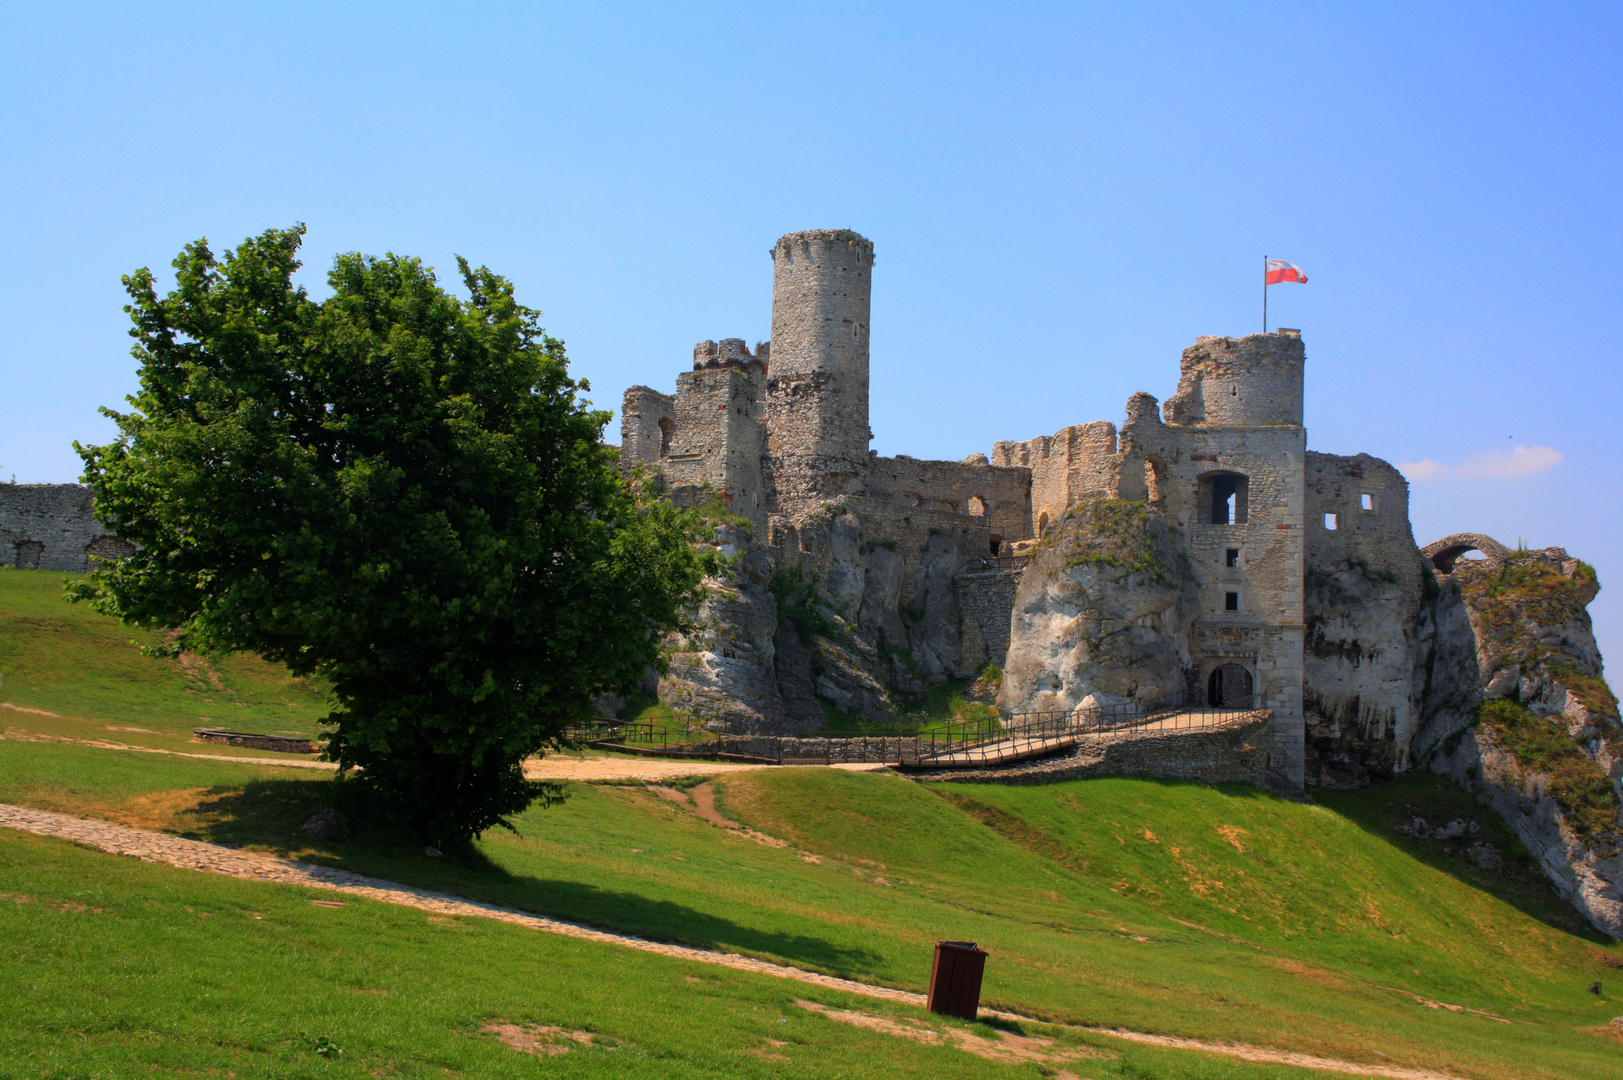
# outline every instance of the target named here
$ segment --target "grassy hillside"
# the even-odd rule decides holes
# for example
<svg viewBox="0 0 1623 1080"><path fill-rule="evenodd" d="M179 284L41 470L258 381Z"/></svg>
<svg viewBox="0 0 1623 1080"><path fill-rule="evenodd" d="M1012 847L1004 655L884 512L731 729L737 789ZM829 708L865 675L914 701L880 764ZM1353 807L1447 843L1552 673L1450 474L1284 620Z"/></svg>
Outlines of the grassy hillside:
<svg viewBox="0 0 1623 1080"><path fill-rule="evenodd" d="M328 708L323 688L253 656L240 654L218 657L185 656L171 661L142 656L140 646L154 643L157 635L121 626L118 621L62 599L64 581L74 577L60 572L0 568L0 706L0 724L36 732L171 748L189 744L194 727L209 726L266 733L313 736Z"/></svg>
<svg viewBox="0 0 1623 1080"><path fill-rule="evenodd" d="M922 990L932 942L945 937L975 939L991 952L984 997L989 1003L1051 1020L1247 1042L1358 1061L1427 1067L1470 1077L1612 1077L1623 1045L1607 1021L1623 1012L1623 949L1581 930L1545 887L1528 877L1484 874L1459 857L1392 832L1388 825L1421 810L1439 819L1459 808L1493 830L1488 816L1429 776L1301 806L1247 790L1118 778L1027 788L915 784L897 777L800 768L737 774L681 795L633 786L575 785L564 807L525 815L519 836L491 834L471 860L425 859L420 848L375 832L314 849L295 838L296 825L324 799L331 781L321 776L67 746L0 742L0 798L280 851L497 902L666 939L748 953L847 976ZM1188 1064L1125 1072L1127 1056L1072 1073L1091 1076L1289 1076L1297 1073L1191 1056ZM362 964L396 946L381 939L344 946ZM720 828L700 815L713 806L762 835ZM617 961L601 960L603 979L618 979Z"/></svg>

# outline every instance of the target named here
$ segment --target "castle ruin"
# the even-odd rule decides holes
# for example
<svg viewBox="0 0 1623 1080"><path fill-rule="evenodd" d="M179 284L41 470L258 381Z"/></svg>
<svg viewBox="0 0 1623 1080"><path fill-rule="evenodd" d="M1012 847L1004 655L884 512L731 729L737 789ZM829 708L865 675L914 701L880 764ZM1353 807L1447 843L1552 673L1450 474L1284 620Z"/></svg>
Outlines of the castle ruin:
<svg viewBox="0 0 1623 1080"><path fill-rule="evenodd" d="M766 557L757 585L792 570L815 586L825 607L848 633L840 640L794 641L745 595L710 605L709 628L682 646L661 695L738 730L788 730L824 719L827 710L807 709L806 693L847 713L881 717L902 697L1006 662L1020 554L1081 502L1104 499L1145 502L1180 530L1199 597L1178 644L1188 686L1214 703L1246 697L1274 713L1274 768L1301 784L1304 771L1304 583L1307 566L1380 553L1418 587L1420 563L1407 518L1407 484L1394 468L1367 456L1344 458L1308 452L1303 424L1304 346L1294 329L1232 338L1202 337L1184 351L1177 391L1161 406L1145 392L1129 399L1123 426L1100 420L1025 441L1005 441L959 462L880 456L869 449L869 324L873 244L849 230L788 233L773 246L772 339L750 350L741 338L699 342L673 396L640 385L627 390L622 417L622 464L651 470L670 498L689 505L715 497L752 526L747 546ZM1402 704L1393 704L1390 726L1413 723ZM1039 704L1073 704L1056 686Z"/></svg>

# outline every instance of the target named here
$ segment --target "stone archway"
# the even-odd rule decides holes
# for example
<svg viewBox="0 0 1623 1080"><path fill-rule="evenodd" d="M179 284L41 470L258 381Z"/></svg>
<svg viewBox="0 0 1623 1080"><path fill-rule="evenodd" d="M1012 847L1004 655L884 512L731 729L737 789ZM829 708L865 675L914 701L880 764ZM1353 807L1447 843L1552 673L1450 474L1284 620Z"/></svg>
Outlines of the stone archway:
<svg viewBox="0 0 1623 1080"><path fill-rule="evenodd" d="M1254 684L1252 675L1244 666L1234 663L1226 663L1214 669L1208 679L1207 694L1207 705L1216 708L1249 708L1253 706Z"/></svg>
<svg viewBox="0 0 1623 1080"><path fill-rule="evenodd" d="M1490 565L1499 564L1512 555L1512 551L1492 538L1482 534L1461 533L1449 536L1428 545L1422 549L1422 554L1430 561L1437 572L1443 574L1451 574L1459 557L1470 551L1477 551L1484 555Z"/></svg>

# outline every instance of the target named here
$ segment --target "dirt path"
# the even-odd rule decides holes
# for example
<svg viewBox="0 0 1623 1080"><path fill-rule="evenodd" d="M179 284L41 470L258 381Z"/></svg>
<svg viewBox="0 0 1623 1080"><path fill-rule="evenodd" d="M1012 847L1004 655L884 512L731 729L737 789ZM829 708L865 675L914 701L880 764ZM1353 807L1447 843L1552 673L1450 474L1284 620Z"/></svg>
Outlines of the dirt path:
<svg viewBox="0 0 1623 1080"><path fill-rule="evenodd" d="M534 780L572 780L583 781L620 779L654 781L771 768L833 768L851 771L877 771L887 767L880 764L848 764L788 766L692 759L662 759L606 757L577 757L568 753L528 759L524 766L526 778ZM331 762L293 758L271 758L189 752L135 745L113 740L90 739L30 732L6 728L0 738L26 742L63 743L108 749L255 765L335 771L338 765Z"/></svg>
<svg viewBox="0 0 1623 1080"><path fill-rule="evenodd" d="M135 745L111 740L87 739L19 731L15 729L6 729L0 738L23 742L65 743L103 749L119 750L243 764L336 771L337 765L329 762L281 758L277 759L218 754L195 753Z"/></svg>
<svg viewBox="0 0 1623 1080"><path fill-rule="evenodd" d="M816 973L735 954L653 941L357 874L128 827L0 803L0 827L70 840L99 850L177 867L239 878L316 888L445 915L493 919L535 930L811 984L861 996L924 1007L924 995ZM1355 1063L1235 1043L1217 1043L1110 1028L1051 1025L1137 1042L1224 1055L1250 1061L1394 1080L1459 1080L1449 1075L1427 1070ZM985 1009L982 1014L1021 1023L1047 1024L1032 1017Z"/></svg>
<svg viewBox="0 0 1623 1080"><path fill-rule="evenodd" d="M529 779L591 780L628 779L655 781L691 776L702 776L765 769L808 768L833 768L851 771L878 771L887 767L879 764L850 764L787 766L693 759L683 760L641 758L575 757L564 754L525 761L525 776Z"/></svg>

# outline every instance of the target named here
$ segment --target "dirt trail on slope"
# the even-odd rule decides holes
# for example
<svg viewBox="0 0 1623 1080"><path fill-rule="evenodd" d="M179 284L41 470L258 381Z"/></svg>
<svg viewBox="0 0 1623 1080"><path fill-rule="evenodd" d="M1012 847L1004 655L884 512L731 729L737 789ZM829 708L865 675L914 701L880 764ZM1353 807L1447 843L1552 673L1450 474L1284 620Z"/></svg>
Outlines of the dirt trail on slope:
<svg viewBox="0 0 1623 1080"><path fill-rule="evenodd" d="M560 754L528 759L524 764L525 778L535 780L633 780L654 781L773 768L833 768L851 771L878 771L887 767L880 764L837 763L832 765L787 766L694 759L682 760L641 758L583 757ZM198 753L135 745L112 740L88 739L7 729L0 738L23 742L64 743L102 749L128 751L245 764L336 771L336 762ZM20 712L43 712L38 710L15 708Z"/></svg>
<svg viewBox="0 0 1623 1080"><path fill-rule="evenodd" d="M317 888L426 911L435 915L486 918L540 931L806 983L861 996L920 1007L926 1004L924 995L826 975L730 953L659 942L463 898L345 871L97 821L0 803L0 827L73 841L109 853L237 878ZM1214 1053L1250 1061L1397 1080L1461 1080L1454 1076L1429 1070L1356 1063L1236 1043L1217 1043L1108 1028L1057 1024L1003 1011L982 1010L983 1015L1020 1023L1038 1024L1174 1048Z"/></svg>

